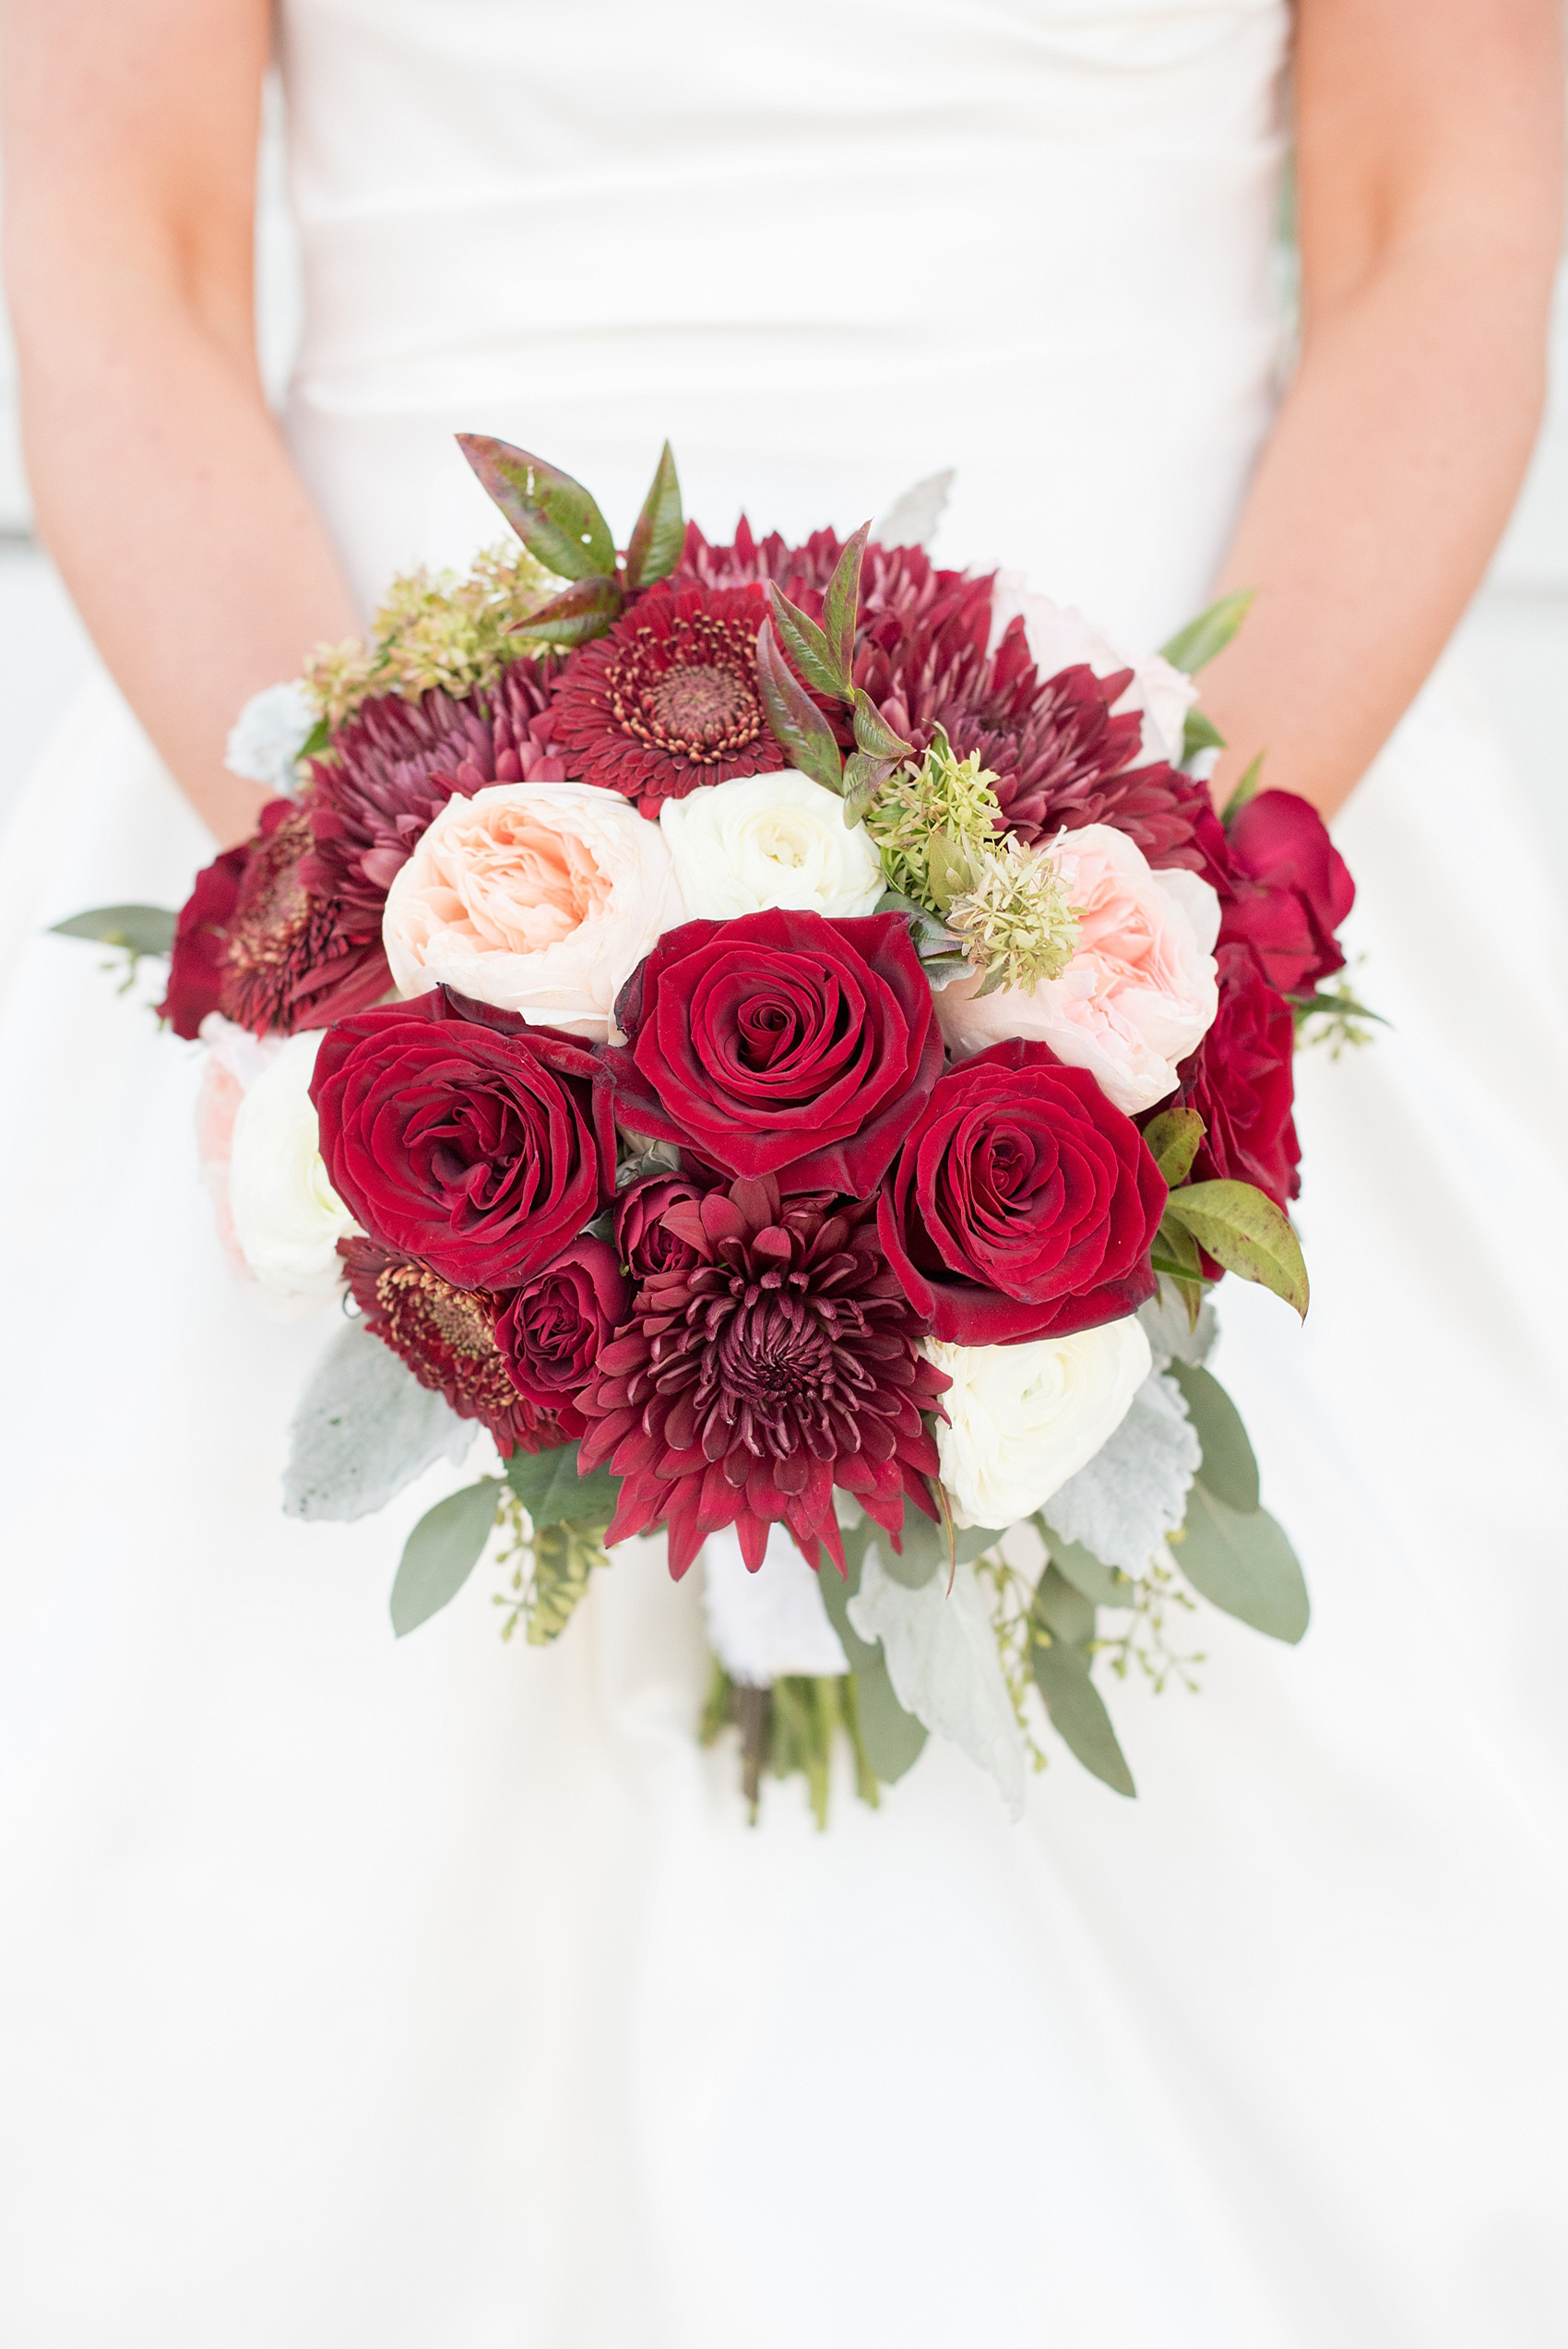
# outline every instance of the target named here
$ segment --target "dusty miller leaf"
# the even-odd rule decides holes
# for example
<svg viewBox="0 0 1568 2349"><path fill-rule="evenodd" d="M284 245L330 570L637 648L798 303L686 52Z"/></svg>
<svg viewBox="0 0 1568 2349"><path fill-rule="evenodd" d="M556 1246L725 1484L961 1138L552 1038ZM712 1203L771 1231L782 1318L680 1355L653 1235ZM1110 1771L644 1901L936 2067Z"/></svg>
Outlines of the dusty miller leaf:
<svg viewBox="0 0 1568 2349"><path fill-rule="evenodd" d="M910 486L873 527L873 542L887 548L912 545L925 546L934 531L947 503L955 475L955 469L946 469Z"/></svg>
<svg viewBox="0 0 1568 2349"><path fill-rule="evenodd" d="M1184 1400L1169 1375L1153 1371L1138 1390L1123 1420L1094 1458L1043 1504L1041 1512L1052 1532L1082 1544L1103 1562L1135 1577L1144 1575L1167 1537L1182 1524L1200 1454L1197 1437L1187 1418Z"/></svg>
<svg viewBox="0 0 1568 2349"><path fill-rule="evenodd" d="M441 1394L422 1388L400 1359L357 1321L340 1329L315 1370L291 1423L289 1457L283 1482L284 1512L312 1521L344 1521L375 1512L436 1461L462 1462L473 1442L475 1424L457 1416Z"/></svg>
<svg viewBox="0 0 1568 2349"><path fill-rule="evenodd" d="M1172 1358L1199 1365L1206 1361L1218 1337L1218 1324L1214 1306L1206 1300L1202 1306L1194 1327L1170 1282L1162 1281L1158 1296L1139 1308L1138 1318L1150 1341L1156 1368L1164 1368Z"/></svg>
<svg viewBox="0 0 1568 2349"><path fill-rule="evenodd" d="M950 1592L940 1575L913 1592L892 1580L883 1570L877 1552L867 1550L860 1591L847 1607L849 1622L864 1640L880 1640L892 1687L900 1705L935 1733L945 1735L996 1779L1011 1816L1021 1814L1026 1786L1027 1750L1002 1671L990 1609L971 1566L957 1567Z"/></svg>

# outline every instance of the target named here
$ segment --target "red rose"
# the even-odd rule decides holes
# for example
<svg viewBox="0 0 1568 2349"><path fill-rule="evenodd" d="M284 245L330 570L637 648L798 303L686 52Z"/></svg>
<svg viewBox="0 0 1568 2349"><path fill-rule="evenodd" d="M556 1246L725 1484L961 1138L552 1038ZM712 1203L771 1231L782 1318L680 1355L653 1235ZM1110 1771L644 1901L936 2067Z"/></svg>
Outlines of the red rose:
<svg viewBox="0 0 1568 2349"><path fill-rule="evenodd" d="M1354 904L1355 886L1317 811L1299 794L1272 789L1259 793L1239 812L1229 829L1232 899L1224 906L1221 939L1245 942L1255 948L1267 979L1283 995L1309 992L1346 961L1334 936Z"/></svg>
<svg viewBox="0 0 1568 2349"><path fill-rule="evenodd" d="M1194 1163L1193 1180L1238 1179L1254 1184L1283 1208L1299 1191L1299 1145L1292 1117L1294 1031L1290 1008L1267 983L1251 948L1232 943L1218 948L1218 1010L1206 1036L1180 1071L1182 1083L1173 1103L1193 1108L1205 1120L1206 1137Z"/></svg>
<svg viewBox="0 0 1568 2349"><path fill-rule="evenodd" d="M657 1272L688 1269L698 1260L690 1244L667 1228L663 1220L668 1210L700 1200L706 1186L685 1175L655 1173L629 1186L617 1198L614 1215L615 1241L619 1258L638 1283Z"/></svg>
<svg viewBox="0 0 1568 2349"><path fill-rule="evenodd" d="M509 1290L551 1260L613 1194L614 1139L608 1092L591 1053L576 1040L438 989L410 1002L371 1010L334 1024L320 1046L310 1091L319 1116L322 1153L334 1186L370 1234L466 1289Z"/></svg>
<svg viewBox="0 0 1568 2349"><path fill-rule="evenodd" d="M1106 1099L1089 1072L1063 1065L1045 1043L1014 1039L982 1052L940 1079L905 1145L880 1201L879 1228L883 1247L911 1301L932 1320L935 1338L975 1346L1069 1334L1129 1314L1157 1289L1147 1258L1168 1191L1136 1127Z"/></svg>
<svg viewBox="0 0 1568 2349"><path fill-rule="evenodd" d="M219 1008L229 924L232 917L252 844L247 842L221 853L197 876L191 894L177 917L166 994L159 1010L179 1037L196 1039L203 1018ZM271 804L285 813L290 804L281 800Z"/></svg>
<svg viewBox="0 0 1568 2349"><path fill-rule="evenodd" d="M865 1197L873 1190L940 1073L944 1054L928 985L900 915L830 920L814 912L773 910L724 922L693 921L661 937L621 994L615 1017L630 1043L602 1055L614 1075L617 1118L635 1132L685 1145L702 1160L733 1176L776 1175L785 1192L828 1191Z"/></svg>
<svg viewBox="0 0 1568 2349"><path fill-rule="evenodd" d="M544 1269L525 1281L495 1325L495 1336L517 1390L539 1409L554 1413L567 1438L582 1436L587 1425L574 1401L594 1374L601 1350L630 1311L631 1293L610 1245L585 1235L573 1242Z"/></svg>

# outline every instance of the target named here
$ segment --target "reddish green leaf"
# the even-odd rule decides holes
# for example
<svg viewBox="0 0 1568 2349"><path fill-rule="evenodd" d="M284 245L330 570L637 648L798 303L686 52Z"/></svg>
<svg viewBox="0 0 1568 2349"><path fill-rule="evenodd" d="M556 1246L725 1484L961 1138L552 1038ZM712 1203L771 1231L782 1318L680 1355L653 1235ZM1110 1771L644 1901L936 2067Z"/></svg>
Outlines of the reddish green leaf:
<svg viewBox="0 0 1568 2349"><path fill-rule="evenodd" d="M671 449L668 439L664 444L652 483L628 543L625 559L626 586L635 590L668 577L680 559L685 535L680 488Z"/></svg>
<svg viewBox="0 0 1568 2349"><path fill-rule="evenodd" d="M862 559L872 525L868 520L847 542L825 594L823 629L831 656L841 682L835 688L847 701L850 697L854 645Z"/></svg>
<svg viewBox="0 0 1568 2349"><path fill-rule="evenodd" d="M525 451L491 436L459 434L457 441L480 482L540 563L557 576L574 580L615 574L615 548L607 524L592 495L572 477Z"/></svg>
<svg viewBox="0 0 1568 2349"><path fill-rule="evenodd" d="M511 624L506 633L544 644L571 647L606 634L623 611L624 598L620 587L612 578L589 577L576 581L526 619Z"/></svg>
<svg viewBox="0 0 1568 2349"><path fill-rule="evenodd" d="M809 686L821 692L841 698L849 698L849 682L840 674L823 630L786 598L776 583L770 583L769 590L773 610L773 621L778 639Z"/></svg>
<svg viewBox="0 0 1568 2349"><path fill-rule="evenodd" d="M842 757L829 723L793 674L776 644L770 622L764 621L757 638L758 686L772 730L793 765L826 788L840 793L843 787Z"/></svg>
<svg viewBox="0 0 1568 2349"><path fill-rule="evenodd" d="M863 688L856 688L853 695L854 732L858 747L871 758L896 763L914 757L913 746L894 732Z"/></svg>
<svg viewBox="0 0 1568 2349"><path fill-rule="evenodd" d="M845 793L844 820L847 828L851 829L861 822L879 792L893 771L895 761L871 758L858 749L849 755L844 765L842 787Z"/></svg>

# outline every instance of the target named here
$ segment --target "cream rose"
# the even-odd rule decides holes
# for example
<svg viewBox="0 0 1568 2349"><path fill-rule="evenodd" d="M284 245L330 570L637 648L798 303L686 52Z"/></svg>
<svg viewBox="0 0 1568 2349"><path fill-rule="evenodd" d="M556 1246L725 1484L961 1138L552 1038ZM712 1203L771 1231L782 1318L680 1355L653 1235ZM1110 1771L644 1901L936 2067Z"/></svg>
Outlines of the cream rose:
<svg viewBox="0 0 1568 2349"><path fill-rule="evenodd" d="M1151 1367L1150 1341L1135 1316L1074 1335L1012 1345L972 1347L927 1341L928 1356L953 1382L941 1400L948 1419L935 1430L941 1473L960 1525L1004 1528L1030 1515L1092 1459L1121 1424Z"/></svg>
<svg viewBox="0 0 1568 2349"><path fill-rule="evenodd" d="M492 786L446 803L392 883L384 917L384 941L395 982L405 996L444 983L466 996L597 1042L610 1037L617 993L662 932L686 918L662 833L619 793L576 782L525 782Z"/></svg>
<svg viewBox="0 0 1568 2349"><path fill-rule="evenodd" d="M1070 666L1087 664L1101 678L1132 669L1132 679L1114 707L1118 713L1136 709L1142 717L1142 757L1181 765L1186 714L1197 698L1198 690L1192 679L1156 651L1124 657L1075 607L1063 607L1027 588L1021 574L999 574L993 599L992 641L996 640L1012 618L1021 614L1034 661L1041 677L1049 677Z"/></svg>
<svg viewBox="0 0 1568 2349"><path fill-rule="evenodd" d="M1109 1099L1129 1115L1152 1106L1174 1088L1178 1064L1201 1042L1218 1008L1214 947L1219 922L1218 900L1207 883L1186 871L1152 871L1134 842L1111 826L1092 825L1062 835L1048 852L1080 917L1076 946L1064 972L1028 991L1014 987L979 996L979 978L956 980L935 994L934 1004L944 1038L956 1055L967 1056L1012 1036L1046 1042L1064 1063L1089 1069Z"/></svg>
<svg viewBox="0 0 1568 2349"><path fill-rule="evenodd" d="M842 800L796 769L789 769L700 788L661 806L659 820L688 916L721 920L774 908L810 910L832 918L872 912L885 887L879 858L862 825L846 829Z"/></svg>
<svg viewBox="0 0 1568 2349"><path fill-rule="evenodd" d="M235 1111L230 1144L229 1204L235 1235L248 1270L267 1294L307 1306L327 1302L338 1291L340 1269L336 1242L360 1228L332 1188L320 1152L316 1115L308 1092L321 1032L298 1033L284 1043L249 1085Z"/></svg>

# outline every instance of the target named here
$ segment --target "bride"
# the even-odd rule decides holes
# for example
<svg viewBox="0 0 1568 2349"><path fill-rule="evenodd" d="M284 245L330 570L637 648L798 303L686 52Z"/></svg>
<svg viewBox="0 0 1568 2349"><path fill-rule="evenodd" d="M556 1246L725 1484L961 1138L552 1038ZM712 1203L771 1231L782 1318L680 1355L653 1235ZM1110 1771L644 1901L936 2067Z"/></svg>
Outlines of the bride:
<svg viewBox="0 0 1568 2349"><path fill-rule="evenodd" d="M5 30L7 266L40 525L119 687L71 720L19 815L5 866L6 1640L1 1660L0 2317L15 2346L633 2349L1047 2343L1071 2349L1541 2349L1568 2336L1562 2156L1568 1592L1562 1530L1562 913L1491 741L1432 687L1396 731L1489 559L1533 438L1562 190L1558 0L284 0L279 29L307 304L282 431L258 388L250 250L258 99L274 30L266 0L9 0ZM461 427L519 441L589 483L624 537L666 433L701 523L852 527L921 476L956 467L941 558L1018 567L1132 646L1158 643L1220 587L1258 586L1253 618L1204 683L1228 756L1336 813L1360 885L1357 984L1393 1024L1367 1052L1301 1068L1312 1323L1227 1284L1225 1360L1317 1605L1302 1648L1279 1651L1206 1613L1201 1696L1121 1695L1140 1801L1122 1804L1063 1757L1015 1830L967 1760L934 1746L873 1818L847 1802L821 1838L787 1785L746 1830L722 1759L699 1750L700 1594L624 1563L554 1651L504 1650L475 1603L395 1648L383 1612L391 1560L437 1484L351 1528L291 1525L276 1506L285 1425L324 1330L256 1323L226 1285L190 1144L194 1062L43 924L89 903L181 900L198 864L250 829L259 794L221 764L237 708L359 619L398 566L465 558L496 530L450 438ZM1304 324L1284 398L1276 244L1291 121Z"/></svg>

